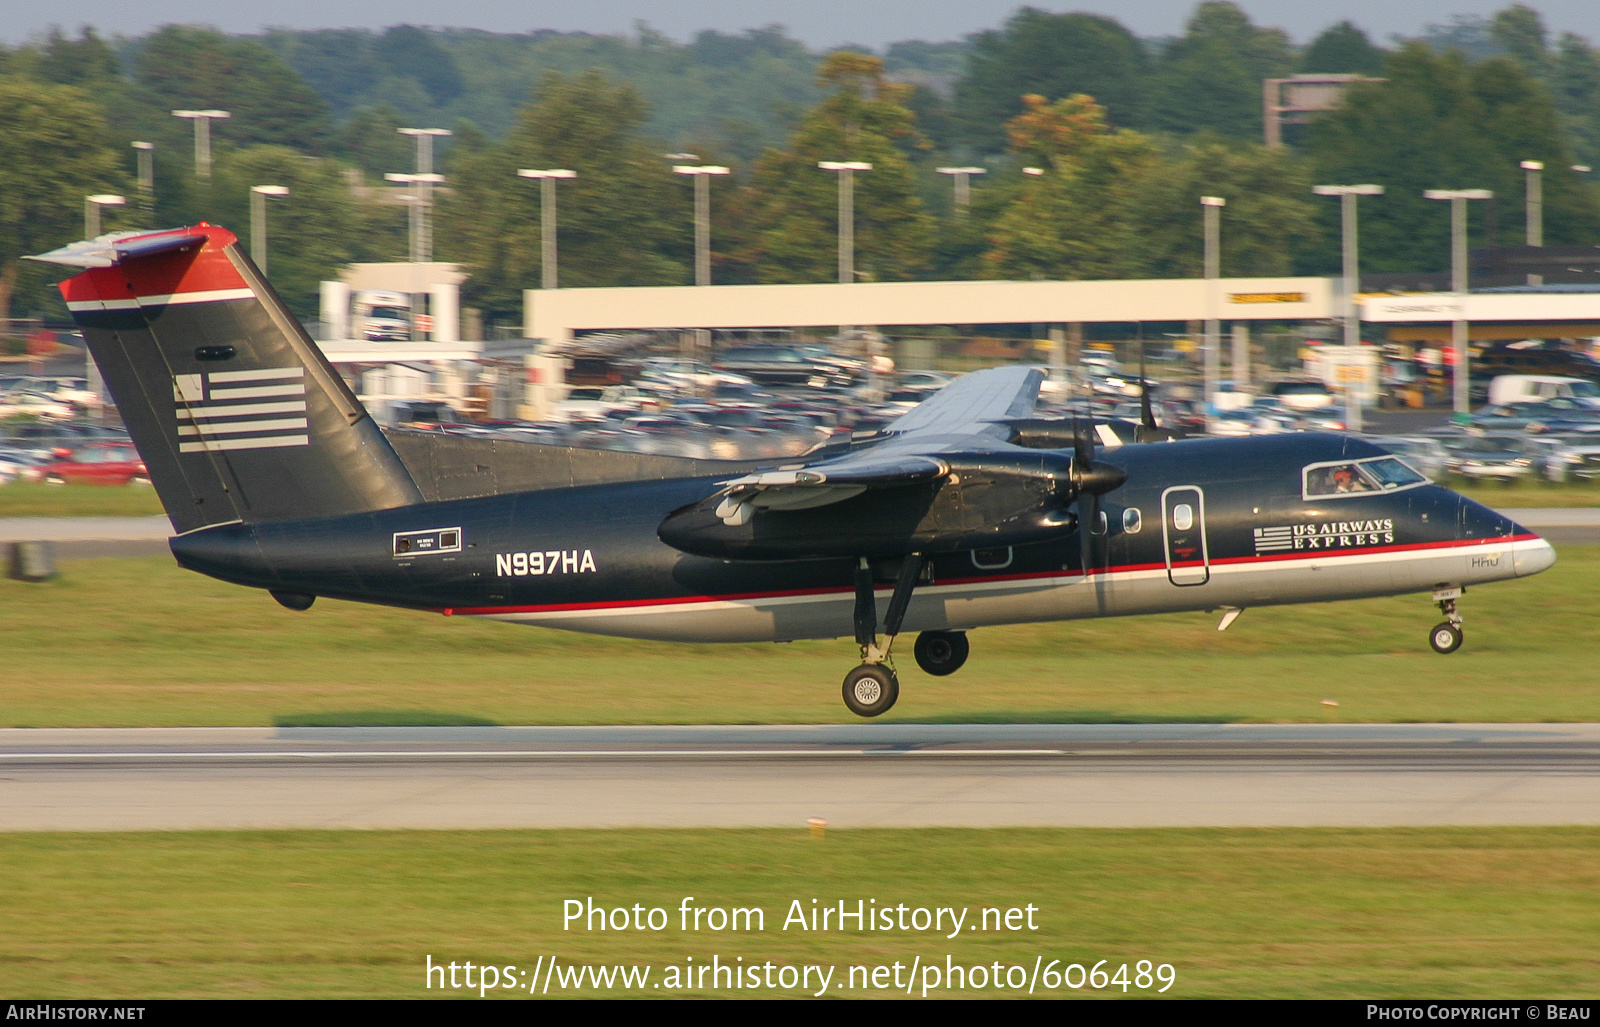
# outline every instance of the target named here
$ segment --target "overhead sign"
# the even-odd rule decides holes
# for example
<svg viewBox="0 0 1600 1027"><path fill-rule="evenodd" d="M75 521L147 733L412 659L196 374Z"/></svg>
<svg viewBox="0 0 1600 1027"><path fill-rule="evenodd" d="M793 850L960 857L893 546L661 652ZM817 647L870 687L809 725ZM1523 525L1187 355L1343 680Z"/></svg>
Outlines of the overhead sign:
<svg viewBox="0 0 1600 1027"><path fill-rule="evenodd" d="M1278 293L1265 292L1261 293L1229 293L1229 302L1234 303L1302 303L1307 301L1307 294L1302 292L1284 292Z"/></svg>

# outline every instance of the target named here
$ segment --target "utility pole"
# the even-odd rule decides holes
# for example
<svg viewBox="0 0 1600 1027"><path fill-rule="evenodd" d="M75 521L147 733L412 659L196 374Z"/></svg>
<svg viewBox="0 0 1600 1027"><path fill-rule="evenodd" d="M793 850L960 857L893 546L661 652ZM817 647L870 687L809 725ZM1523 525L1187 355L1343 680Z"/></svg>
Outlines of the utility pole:
<svg viewBox="0 0 1600 1027"><path fill-rule="evenodd" d="M1455 295L1456 315L1452 325L1452 345L1455 356L1453 371L1453 397L1454 419L1461 424L1470 418L1470 372L1469 327L1466 314L1466 305L1469 291L1467 234L1467 201L1493 199L1493 191L1478 189L1460 190L1424 190L1425 198L1451 202L1452 258L1452 290Z"/></svg>
<svg viewBox="0 0 1600 1027"><path fill-rule="evenodd" d="M541 287L545 289L557 289L557 203L555 185L556 179L570 179L578 177L576 171L569 169L520 169L517 173L519 177L536 179L540 181L541 207Z"/></svg>
<svg viewBox="0 0 1600 1027"><path fill-rule="evenodd" d="M853 283L855 279L854 252L854 221L853 176L856 171L873 171L873 165L865 162L849 161L844 162L823 161L818 163L818 168L839 173L838 194L838 277L841 284Z"/></svg>
<svg viewBox="0 0 1600 1027"><path fill-rule="evenodd" d="M266 208L267 197L284 197L289 195L289 188L278 185L258 185L251 188L251 258L263 276L268 274Z"/></svg>
<svg viewBox="0 0 1600 1027"><path fill-rule="evenodd" d="M953 176L954 190L954 208L957 217L965 217L970 203L970 176L986 174L987 168L974 167L941 167L936 169L938 173Z"/></svg>
<svg viewBox="0 0 1600 1027"><path fill-rule="evenodd" d="M432 260L433 243L431 225L432 192L434 184L443 181L442 177L434 176L434 138L447 137L453 134L450 130L435 128L399 128L397 133L414 137L416 145L416 180L421 209L415 225L416 239L415 248L419 256L412 259L427 262Z"/></svg>
<svg viewBox="0 0 1600 1027"><path fill-rule="evenodd" d="M1316 195L1340 197L1343 270L1343 331L1347 357L1353 361L1361 343L1356 299L1359 289L1357 201L1362 195L1383 195L1384 187L1372 184L1346 186L1334 185L1319 185L1312 187ZM1362 402L1367 386L1364 364L1347 364L1346 367L1359 367L1361 374L1361 387L1352 399L1348 379L1345 384L1345 395L1348 429L1358 432L1364 428Z"/></svg>
<svg viewBox="0 0 1600 1027"><path fill-rule="evenodd" d="M1203 196L1199 199L1203 207L1204 223L1204 273L1206 281L1206 307L1207 315L1204 354L1206 412L1207 431L1214 427L1220 364L1220 320L1218 310L1218 281L1220 277L1220 209L1227 204L1225 197Z"/></svg>
<svg viewBox="0 0 1600 1027"><path fill-rule="evenodd" d="M711 177L730 175L730 168L723 166L701 165L673 165L673 173L692 177L694 183L695 205L695 285L702 286L711 284L710 255L710 196L709 189Z"/></svg>
<svg viewBox="0 0 1600 1027"><path fill-rule="evenodd" d="M172 116L190 120L194 123L195 137L195 176L202 181L209 181L211 177L211 164L210 121L231 118L231 113L223 110L207 109L209 110L172 110Z"/></svg>

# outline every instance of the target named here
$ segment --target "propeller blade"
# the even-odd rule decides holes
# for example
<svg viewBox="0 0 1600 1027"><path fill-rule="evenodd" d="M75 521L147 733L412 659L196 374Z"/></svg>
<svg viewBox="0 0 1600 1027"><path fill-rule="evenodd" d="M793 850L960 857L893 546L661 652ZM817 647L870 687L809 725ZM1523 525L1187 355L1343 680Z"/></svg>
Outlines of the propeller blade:
<svg viewBox="0 0 1600 1027"><path fill-rule="evenodd" d="M1138 342L1139 348L1139 366L1141 417L1141 426L1148 431L1152 431L1157 428L1150 399L1148 381L1146 374L1146 359L1145 344L1141 332Z"/></svg>

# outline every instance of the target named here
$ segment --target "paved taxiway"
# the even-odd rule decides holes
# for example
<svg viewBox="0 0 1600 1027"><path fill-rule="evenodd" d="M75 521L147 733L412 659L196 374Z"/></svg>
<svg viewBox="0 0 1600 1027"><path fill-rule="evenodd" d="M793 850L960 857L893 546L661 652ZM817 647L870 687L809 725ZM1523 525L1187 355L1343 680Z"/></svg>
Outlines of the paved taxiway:
<svg viewBox="0 0 1600 1027"><path fill-rule="evenodd" d="M837 826L1333 826L1529 824L1600 824L1600 725L941 725L853 724L833 726L67 729L0 729L0 829L412 828L802 826L810 816Z"/></svg>

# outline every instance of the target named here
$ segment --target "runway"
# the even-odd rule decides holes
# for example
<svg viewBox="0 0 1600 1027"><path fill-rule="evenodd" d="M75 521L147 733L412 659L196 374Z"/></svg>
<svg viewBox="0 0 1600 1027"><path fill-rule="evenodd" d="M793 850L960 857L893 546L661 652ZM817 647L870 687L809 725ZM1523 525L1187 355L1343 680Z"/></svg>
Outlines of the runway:
<svg viewBox="0 0 1600 1027"><path fill-rule="evenodd" d="M854 724L826 726L61 729L0 729L0 830L143 830L286 828L802 827L815 816L838 828L890 826L1369 826L1600 824L1600 725L946 725Z"/></svg>

